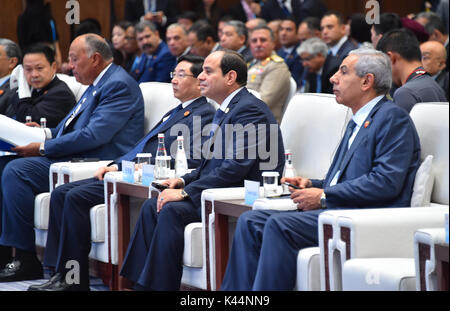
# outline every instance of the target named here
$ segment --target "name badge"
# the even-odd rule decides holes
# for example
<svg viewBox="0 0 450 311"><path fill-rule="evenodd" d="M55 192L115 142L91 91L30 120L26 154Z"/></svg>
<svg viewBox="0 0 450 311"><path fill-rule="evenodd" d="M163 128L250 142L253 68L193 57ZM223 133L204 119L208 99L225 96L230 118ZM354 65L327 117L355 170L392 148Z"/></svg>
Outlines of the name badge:
<svg viewBox="0 0 450 311"><path fill-rule="evenodd" d="M123 180L124 182L133 183L134 183L134 176L135 166L134 162L130 161L127 161L123 160L122 162L122 166Z"/></svg>
<svg viewBox="0 0 450 311"><path fill-rule="evenodd" d="M255 200L259 198L259 193L260 183L256 181L245 180L244 182L245 190L245 203L246 205L250 205L252 206Z"/></svg>
<svg viewBox="0 0 450 311"><path fill-rule="evenodd" d="M146 186L150 186L151 183L154 179L154 165L149 164L145 164L143 165L142 174L142 185Z"/></svg>

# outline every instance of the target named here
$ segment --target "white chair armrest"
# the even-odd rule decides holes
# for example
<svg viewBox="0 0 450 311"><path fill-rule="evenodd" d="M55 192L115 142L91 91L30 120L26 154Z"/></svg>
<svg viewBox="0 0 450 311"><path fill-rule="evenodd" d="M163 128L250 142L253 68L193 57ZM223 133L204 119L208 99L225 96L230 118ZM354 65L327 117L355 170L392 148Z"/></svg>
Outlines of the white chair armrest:
<svg viewBox="0 0 450 311"><path fill-rule="evenodd" d="M185 228L184 235L184 242L183 263L185 266L199 268L203 267L203 260L202 245L203 241L202 236L202 222L189 223Z"/></svg>
<svg viewBox="0 0 450 311"><path fill-rule="evenodd" d="M320 247L311 247L300 250L297 259L297 270L296 289L300 291L318 291L321 289L320 280L320 257Z"/></svg>
<svg viewBox="0 0 450 311"><path fill-rule="evenodd" d="M36 229L44 230L48 230L49 216L49 211L50 193L48 192L44 192L46 193L42 193L38 194L35 198L34 219L34 225Z"/></svg>
<svg viewBox="0 0 450 311"><path fill-rule="evenodd" d="M113 161L97 161L95 162L65 162L61 165L60 172L63 175L67 175L69 178L69 182L72 182L93 177L98 168L106 166Z"/></svg>

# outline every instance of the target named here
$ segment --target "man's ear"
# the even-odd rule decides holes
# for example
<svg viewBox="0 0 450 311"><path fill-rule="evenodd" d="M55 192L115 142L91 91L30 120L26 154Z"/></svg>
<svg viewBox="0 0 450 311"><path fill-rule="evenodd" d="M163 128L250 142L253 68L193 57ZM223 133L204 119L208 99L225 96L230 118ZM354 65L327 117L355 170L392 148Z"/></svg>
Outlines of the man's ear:
<svg viewBox="0 0 450 311"><path fill-rule="evenodd" d="M8 68L12 71L18 64L18 58L16 57L12 57L8 59Z"/></svg>
<svg viewBox="0 0 450 311"><path fill-rule="evenodd" d="M361 87L363 91L366 91L373 88L375 81L374 82L375 78L374 75L371 73L369 73L365 75L362 81Z"/></svg>
<svg viewBox="0 0 450 311"><path fill-rule="evenodd" d="M389 51L385 54L387 54L391 61L391 64L394 65L395 65L398 60L398 55L399 57L398 53Z"/></svg>
<svg viewBox="0 0 450 311"><path fill-rule="evenodd" d="M237 78L237 74L236 71L232 70L230 70L227 74L227 83L228 85L232 85L236 82Z"/></svg>

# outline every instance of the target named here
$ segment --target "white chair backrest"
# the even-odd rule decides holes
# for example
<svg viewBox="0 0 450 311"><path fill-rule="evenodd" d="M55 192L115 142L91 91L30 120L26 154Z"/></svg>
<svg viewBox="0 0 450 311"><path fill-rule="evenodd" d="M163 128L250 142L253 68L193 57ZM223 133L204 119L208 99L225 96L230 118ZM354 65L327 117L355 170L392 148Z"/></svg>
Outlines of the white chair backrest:
<svg viewBox="0 0 450 311"><path fill-rule="evenodd" d="M306 93L295 95L290 102L280 126L282 134L285 149L291 149L293 156L293 163L298 175L309 178L316 178L320 179L324 178L331 164L334 155L345 130L346 125L352 114L350 109L337 103L334 95L326 94L320 94Z"/></svg>
<svg viewBox="0 0 450 311"><path fill-rule="evenodd" d="M421 149L421 156L422 160L428 155L433 155L432 172L434 176L434 184L431 198L431 202L434 203L449 205L449 102L445 103L417 103L411 110L410 115L415 125L420 139Z"/></svg>
<svg viewBox="0 0 450 311"><path fill-rule="evenodd" d="M78 82L75 77L67 75L67 74L58 73L57 76L59 79L66 83L71 90L75 97L77 102L78 102L85 91L88 87L87 85L84 85Z"/></svg>
<svg viewBox="0 0 450 311"><path fill-rule="evenodd" d="M144 100L145 108L145 133L148 133L160 120L168 111L176 107L180 102L179 100L174 97L173 91L171 83L153 82L146 82L144 83L140 83L140 86Z"/></svg>
<svg viewBox="0 0 450 311"><path fill-rule="evenodd" d="M285 113L289 103L293 96L296 94L297 90L297 84L295 80L294 80L292 76L290 78L290 88L289 93L284 104L282 111L282 117L284 116L284 112Z"/></svg>

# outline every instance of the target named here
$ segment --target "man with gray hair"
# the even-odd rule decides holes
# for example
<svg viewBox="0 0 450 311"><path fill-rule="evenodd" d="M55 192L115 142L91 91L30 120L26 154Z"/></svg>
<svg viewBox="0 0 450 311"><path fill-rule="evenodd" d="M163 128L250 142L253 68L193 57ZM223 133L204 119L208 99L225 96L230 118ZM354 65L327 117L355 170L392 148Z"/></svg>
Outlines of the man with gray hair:
<svg viewBox="0 0 450 311"><path fill-rule="evenodd" d="M181 24L175 23L168 26L166 33L166 39L167 45L171 54L175 57L177 62L180 57L186 55L190 53L190 47L187 40L187 32L185 28Z"/></svg>
<svg viewBox="0 0 450 311"><path fill-rule="evenodd" d="M235 51L242 55L242 56L247 64L253 60L253 56L250 49L246 45L248 38L248 31L243 22L237 20L233 20L225 23L223 28L221 37L219 38L221 47L227 49Z"/></svg>
<svg viewBox="0 0 450 311"><path fill-rule="evenodd" d="M102 160L114 159L128 152L144 134L144 104L139 86L124 69L112 63L113 59L112 52L107 42L98 35L88 34L77 37L72 43L69 52L69 63L73 73L78 82L89 86L80 100L69 114L60 122L56 128L46 129L46 142L37 142L14 148L15 156L0 157L0 172L3 171L0 184L3 195L2 210L3 226L0 238L0 262L9 262L0 273L0 282L4 282L43 278L42 266L36 256L35 249L34 216L34 199L37 194L49 191L49 169L52 163L67 161L77 158L98 158ZM15 257L11 259L11 247L15 248Z"/></svg>
<svg viewBox="0 0 450 311"><path fill-rule="evenodd" d="M0 114L7 114L9 107L8 103L10 98L15 94L11 91L10 84L10 76L13 70L21 61L21 53L20 49L16 43L8 39L0 38Z"/></svg>
<svg viewBox="0 0 450 311"><path fill-rule="evenodd" d="M328 66L324 66L327 59L328 49L327 45L319 38L310 38L303 42L297 50L298 55L299 55L306 70L302 76L301 84L298 89L302 93L333 93L333 88L329 78L338 70L339 64L335 58L328 58Z"/></svg>
<svg viewBox="0 0 450 311"><path fill-rule="evenodd" d="M295 287L297 255L300 249L318 245L318 216L326 209L343 209L393 207L409 207L416 172L420 163L420 143L414 124L406 112L386 98L391 84L391 68L389 60L386 55L372 49L360 49L350 53L343 61L338 71L331 79L337 102L350 108L353 114L325 179L321 180L312 180L300 177L282 178L281 182L288 182L298 187L297 191L290 187L291 198L301 212L295 211L253 210L242 214L238 219L229 261L222 286L222 290L291 290Z"/></svg>

